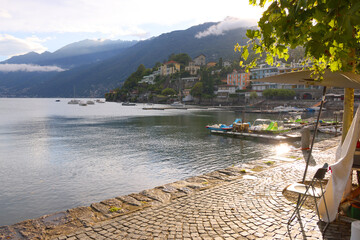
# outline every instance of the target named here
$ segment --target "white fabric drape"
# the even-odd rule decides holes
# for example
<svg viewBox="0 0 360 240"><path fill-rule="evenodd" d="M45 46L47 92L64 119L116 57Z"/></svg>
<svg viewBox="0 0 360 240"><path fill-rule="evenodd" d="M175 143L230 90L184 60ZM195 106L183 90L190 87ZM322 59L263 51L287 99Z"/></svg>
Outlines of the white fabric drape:
<svg viewBox="0 0 360 240"><path fill-rule="evenodd" d="M353 163L353 159L357 141L359 139L360 123L360 104L359 106L353 120L344 142L339 147L336 154L336 163L330 166L332 171L329 181L325 189L325 193L324 195L329 214L329 219L327 219L327 216L323 198L320 199L319 206L319 211L321 219L326 222L331 222L335 220L342 197L346 197L350 193L351 189L351 182L350 175Z"/></svg>

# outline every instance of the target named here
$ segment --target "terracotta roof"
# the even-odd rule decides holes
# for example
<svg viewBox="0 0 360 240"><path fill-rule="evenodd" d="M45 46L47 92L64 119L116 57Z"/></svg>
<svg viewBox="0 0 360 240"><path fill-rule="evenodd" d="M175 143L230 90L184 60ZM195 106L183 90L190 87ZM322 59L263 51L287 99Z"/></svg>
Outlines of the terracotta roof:
<svg viewBox="0 0 360 240"><path fill-rule="evenodd" d="M166 61L165 65L169 64L173 64L171 63L175 64L179 64L175 61L172 60L167 62Z"/></svg>

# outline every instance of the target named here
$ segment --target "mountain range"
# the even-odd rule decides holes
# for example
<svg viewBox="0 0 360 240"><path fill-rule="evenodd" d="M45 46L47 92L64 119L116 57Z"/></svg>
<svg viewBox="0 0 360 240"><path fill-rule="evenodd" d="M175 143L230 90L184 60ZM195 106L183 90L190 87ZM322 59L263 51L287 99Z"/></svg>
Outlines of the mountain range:
<svg viewBox="0 0 360 240"><path fill-rule="evenodd" d="M152 68L156 62L165 62L172 53L186 53L193 58L201 54L205 55L208 61L217 61L221 57L225 60L239 60L240 54L234 52L234 46L237 42L243 46L246 42L246 27L227 31L220 35L212 35L200 38L194 37L199 33L218 23L204 23L185 30L174 31L143 41L113 41L109 40L103 41L86 40L70 44L52 53L46 52L39 54L32 52L24 55L13 57L0 64L32 64L44 66L56 66L65 70L58 72L0 72L0 97L73 97L73 89L76 88L76 97L103 97L106 92L120 86L132 72L136 71L137 67L142 63L148 68Z"/></svg>

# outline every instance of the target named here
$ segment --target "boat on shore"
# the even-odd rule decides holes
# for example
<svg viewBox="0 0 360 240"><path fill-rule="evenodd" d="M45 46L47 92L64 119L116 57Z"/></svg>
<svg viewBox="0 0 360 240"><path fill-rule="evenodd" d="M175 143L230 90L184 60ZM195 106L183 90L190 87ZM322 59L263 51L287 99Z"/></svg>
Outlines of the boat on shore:
<svg viewBox="0 0 360 240"><path fill-rule="evenodd" d="M128 102L124 102L123 101L122 106L137 106L135 105L137 104Z"/></svg>
<svg viewBox="0 0 360 240"><path fill-rule="evenodd" d="M174 103L170 104L171 107L180 108L184 108L185 106L186 105L180 102L172 102Z"/></svg>

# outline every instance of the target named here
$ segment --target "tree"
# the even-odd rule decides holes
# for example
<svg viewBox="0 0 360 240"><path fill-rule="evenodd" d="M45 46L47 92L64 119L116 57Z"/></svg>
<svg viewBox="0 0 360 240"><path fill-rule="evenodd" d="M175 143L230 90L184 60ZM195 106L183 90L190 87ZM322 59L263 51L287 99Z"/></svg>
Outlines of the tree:
<svg viewBox="0 0 360 240"><path fill-rule="evenodd" d="M181 54L174 54L170 55L169 60L172 60L177 62L184 66L188 65L191 60L191 58L188 54L184 53L179 53Z"/></svg>
<svg viewBox="0 0 360 240"><path fill-rule="evenodd" d="M203 93L203 83L201 82L197 82L191 90L190 92L192 96L198 97L202 97L201 96Z"/></svg>
<svg viewBox="0 0 360 240"><path fill-rule="evenodd" d="M305 49L305 57L315 63L312 69L315 73L322 73L327 66L333 71L355 71L354 67L359 65L359 58L355 55L355 51L359 49L360 37L360 2L357 0L346 0L342 1L334 0L324 1L312 0L304 1L297 0L293 1L273 1L262 16L258 24L260 29L249 29L246 34L249 39L248 44L242 48L238 43L235 47L236 50L242 50L242 56L246 60L249 54L250 47L259 55L249 65L250 67L256 65L257 59L266 53L266 62L272 66L277 58L288 60L288 48L294 49L298 46L303 46ZM263 7L269 0L250 0L251 4Z"/></svg>
<svg viewBox="0 0 360 240"><path fill-rule="evenodd" d="M246 34L249 39L247 46L236 45L234 49L242 52L242 57L246 60L249 55L249 49L251 49L258 55L247 65L247 69L256 65L258 59L265 55L266 62L270 65L274 64L277 58L288 60L288 48L294 49L298 46L304 46L306 60L311 60L314 64L311 68L314 74L321 79L321 75L327 67L334 71L350 71L359 73L359 65L360 59L355 53L359 51L360 41L360 2L357 0L345 0L341 1L335 0L307 0L281 1L261 0L249 0L249 4L263 6L268 2L272 2L264 12L258 23L259 29L249 29ZM352 120L354 92L353 89L345 89L345 96L344 114L343 137L344 138Z"/></svg>
<svg viewBox="0 0 360 240"><path fill-rule="evenodd" d="M250 99L253 100L258 98L258 94L255 92L251 92L250 95Z"/></svg>
<svg viewBox="0 0 360 240"><path fill-rule="evenodd" d="M176 95L176 91L174 89L170 88L164 88L166 89L162 90L161 94L165 96L168 96L171 95L169 96Z"/></svg>
<svg viewBox="0 0 360 240"><path fill-rule="evenodd" d="M211 96L214 94L214 81L213 77L207 69L202 69L201 72L201 82L203 83L202 87L203 91L203 93L208 95Z"/></svg>

